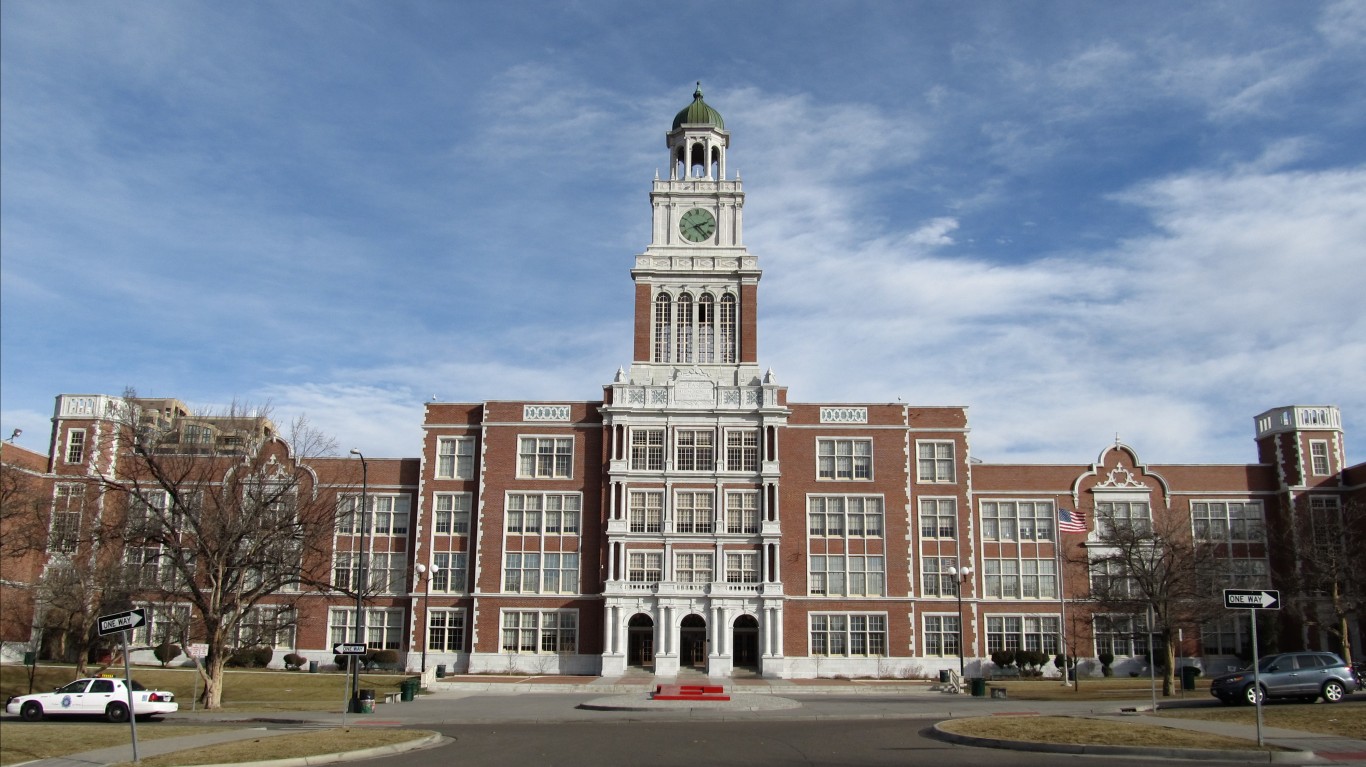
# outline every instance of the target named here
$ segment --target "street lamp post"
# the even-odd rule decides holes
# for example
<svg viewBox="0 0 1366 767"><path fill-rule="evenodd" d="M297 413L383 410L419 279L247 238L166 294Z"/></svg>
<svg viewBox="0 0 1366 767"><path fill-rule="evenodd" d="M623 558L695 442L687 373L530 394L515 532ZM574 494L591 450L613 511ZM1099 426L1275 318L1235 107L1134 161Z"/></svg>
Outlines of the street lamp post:
<svg viewBox="0 0 1366 767"><path fill-rule="evenodd" d="M421 634L421 673L425 676L426 670L430 620L429 619L429 601L431 580L441 570L435 563L429 567L420 563L415 566L419 579L426 575L425 580L423 600L423 630Z"/></svg>
<svg viewBox="0 0 1366 767"><path fill-rule="evenodd" d="M355 644L366 644L363 596L367 583L366 560L365 556L369 524L368 519L368 465L364 456L358 448L352 448L349 453L360 458L362 469L362 485L359 548L357 555L357 577L354 586L356 594ZM353 713L360 713L362 709L359 689L361 656L352 655L352 694L351 707Z"/></svg>
<svg viewBox="0 0 1366 767"><path fill-rule="evenodd" d="M971 576L973 572L971 565L949 565L948 570L949 574L955 577L958 614L960 620L959 635L960 679L965 675L965 633L962 604L962 586Z"/></svg>

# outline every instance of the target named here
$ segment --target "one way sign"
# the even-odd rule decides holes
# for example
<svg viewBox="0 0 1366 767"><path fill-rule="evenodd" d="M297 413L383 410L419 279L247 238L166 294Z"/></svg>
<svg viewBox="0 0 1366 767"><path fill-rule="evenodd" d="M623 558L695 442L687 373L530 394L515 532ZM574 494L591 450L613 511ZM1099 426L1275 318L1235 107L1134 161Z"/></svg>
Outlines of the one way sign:
<svg viewBox="0 0 1366 767"><path fill-rule="evenodd" d="M1225 589L1223 592L1226 609L1261 609L1280 610L1279 590L1251 590Z"/></svg>
<svg viewBox="0 0 1366 767"><path fill-rule="evenodd" d="M132 629L147 623L145 608L137 608L129 611L101 616L98 619L98 632L100 636L104 636Z"/></svg>

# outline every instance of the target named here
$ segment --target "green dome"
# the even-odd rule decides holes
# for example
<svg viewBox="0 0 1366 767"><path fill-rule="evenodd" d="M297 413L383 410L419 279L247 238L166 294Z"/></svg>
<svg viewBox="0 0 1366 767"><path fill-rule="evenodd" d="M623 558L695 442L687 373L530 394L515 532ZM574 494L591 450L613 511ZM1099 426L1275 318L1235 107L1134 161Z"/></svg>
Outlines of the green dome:
<svg viewBox="0 0 1366 767"><path fill-rule="evenodd" d="M694 99L692 103L678 113L674 119L672 129L676 130L685 124L708 124L724 131L724 122L721 114L703 101L703 94L698 81L697 88L693 94Z"/></svg>

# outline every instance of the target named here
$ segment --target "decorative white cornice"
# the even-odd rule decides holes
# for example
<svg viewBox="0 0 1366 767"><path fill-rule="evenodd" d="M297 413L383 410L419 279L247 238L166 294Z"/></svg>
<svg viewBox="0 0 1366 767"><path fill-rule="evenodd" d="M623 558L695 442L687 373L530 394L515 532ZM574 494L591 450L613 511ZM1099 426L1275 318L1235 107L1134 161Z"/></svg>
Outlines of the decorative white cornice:
<svg viewBox="0 0 1366 767"><path fill-rule="evenodd" d="M571 408L567 405L524 405L523 416L523 421L554 422L567 422L571 420Z"/></svg>

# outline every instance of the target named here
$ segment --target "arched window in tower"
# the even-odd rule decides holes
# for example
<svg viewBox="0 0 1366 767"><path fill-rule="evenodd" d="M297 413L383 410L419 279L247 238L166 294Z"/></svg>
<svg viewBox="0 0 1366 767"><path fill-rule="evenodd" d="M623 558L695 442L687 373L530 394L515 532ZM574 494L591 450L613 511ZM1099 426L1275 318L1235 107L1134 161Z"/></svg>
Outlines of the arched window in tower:
<svg viewBox="0 0 1366 767"><path fill-rule="evenodd" d="M693 362L693 300L690 293L681 293L678 298L676 304L676 324L677 336L675 352L677 362Z"/></svg>
<svg viewBox="0 0 1366 767"><path fill-rule="evenodd" d="M716 333L715 320L715 300L710 294L704 294L699 298L697 310L698 331L697 338L697 362L702 363L711 363L716 362L715 349L715 337Z"/></svg>
<svg viewBox="0 0 1366 767"><path fill-rule="evenodd" d="M705 144L699 142L693 144L690 151L691 178L703 178L708 176L708 161Z"/></svg>
<svg viewBox="0 0 1366 767"><path fill-rule="evenodd" d="M732 294L723 295L720 302L719 322L721 363L733 363L737 361L738 355L738 345L736 299Z"/></svg>
<svg viewBox="0 0 1366 767"><path fill-rule="evenodd" d="M659 362L671 362L671 344L672 336L671 313L671 300L667 294L661 293L657 298L655 304L655 316L654 361Z"/></svg>

